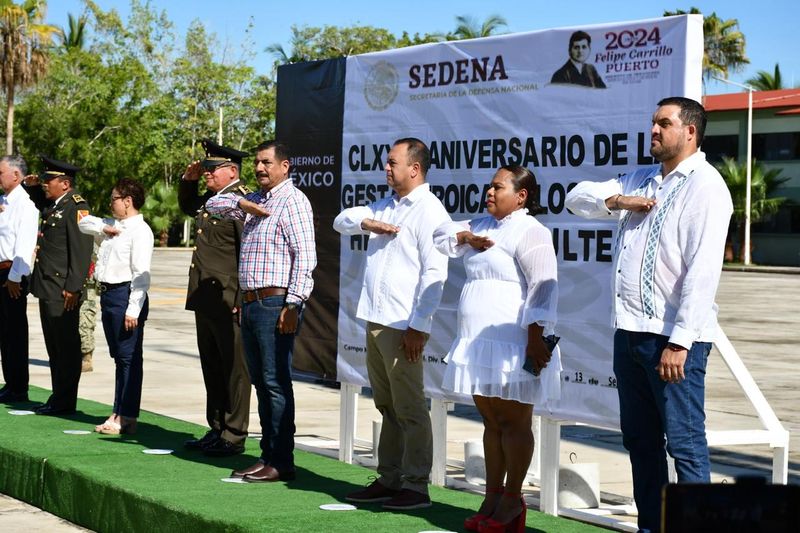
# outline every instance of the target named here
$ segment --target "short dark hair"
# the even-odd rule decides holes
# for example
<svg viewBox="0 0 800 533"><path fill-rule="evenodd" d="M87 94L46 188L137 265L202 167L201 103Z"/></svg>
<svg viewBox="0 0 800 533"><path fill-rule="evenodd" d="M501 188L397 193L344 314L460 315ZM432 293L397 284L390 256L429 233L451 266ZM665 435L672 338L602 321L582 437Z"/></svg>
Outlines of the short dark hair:
<svg viewBox="0 0 800 533"><path fill-rule="evenodd" d="M290 150L287 144L274 140L270 140L260 143L255 150L256 152L273 148L275 153L276 160L281 161L288 161L291 156Z"/></svg>
<svg viewBox="0 0 800 533"><path fill-rule="evenodd" d="M679 117L684 124L694 125L696 129L696 147L700 147L704 138L704 134L707 122L707 114L703 106L698 101L683 97L668 97L658 101L658 106L675 105L680 108Z"/></svg>
<svg viewBox="0 0 800 533"><path fill-rule="evenodd" d="M19 172L23 178L28 175L28 169L27 164L25 160L22 156L18 155L4 155L0 160L0 161L5 162L11 167L12 167L19 171Z"/></svg>
<svg viewBox="0 0 800 533"><path fill-rule="evenodd" d="M399 139L394 142L394 146L405 144L407 148L407 152L408 164L419 163L423 176L426 176L431 164L431 159L430 152L426 144L418 138L408 137Z"/></svg>
<svg viewBox="0 0 800 533"><path fill-rule="evenodd" d="M570 37L568 47L568 51L576 41L587 40L590 47L591 45L591 37L588 33L579 30L573 33Z"/></svg>
<svg viewBox="0 0 800 533"><path fill-rule="evenodd" d="M524 188L527 192L527 198L525 206L528 210L528 214L534 216L548 211L539 204L540 187L537 182L534 174L528 168L517 165L505 165L499 168L507 171L511 174L514 191L518 192Z"/></svg>
<svg viewBox="0 0 800 533"><path fill-rule="evenodd" d="M144 205L145 199L145 191L143 186L136 180L129 178L121 178L115 184L114 188L121 197L131 197L134 208L138 210Z"/></svg>

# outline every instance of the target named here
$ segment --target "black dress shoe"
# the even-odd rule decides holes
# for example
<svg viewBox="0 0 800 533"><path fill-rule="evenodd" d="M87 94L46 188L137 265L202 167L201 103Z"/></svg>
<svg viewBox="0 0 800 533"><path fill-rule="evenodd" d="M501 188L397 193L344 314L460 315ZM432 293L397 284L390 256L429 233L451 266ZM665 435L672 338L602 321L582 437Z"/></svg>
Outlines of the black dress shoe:
<svg viewBox="0 0 800 533"><path fill-rule="evenodd" d="M198 439L190 439L184 442L184 447L188 449L192 449L201 450L208 446L212 444L220 438L220 432L216 430L210 430L202 437Z"/></svg>
<svg viewBox="0 0 800 533"><path fill-rule="evenodd" d="M295 480L296 472L294 469L287 469L281 472L271 465L265 465L262 469L253 473L245 475L243 479L247 482L254 483L285 481Z"/></svg>
<svg viewBox="0 0 800 533"><path fill-rule="evenodd" d="M28 396L27 392L18 393L12 391L8 389L3 389L5 390L0 391L0 403L28 402Z"/></svg>
<svg viewBox="0 0 800 533"><path fill-rule="evenodd" d="M50 416L69 415L73 414L77 411L73 408L58 408L53 406L49 404L44 404L34 409L35 414L40 415Z"/></svg>
<svg viewBox="0 0 800 533"><path fill-rule="evenodd" d="M203 448L203 454L208 456L217 457L224 457L236 455L243 453L245 449L244 445L232 443L222 438L219 438L214 442Z"/></svg>

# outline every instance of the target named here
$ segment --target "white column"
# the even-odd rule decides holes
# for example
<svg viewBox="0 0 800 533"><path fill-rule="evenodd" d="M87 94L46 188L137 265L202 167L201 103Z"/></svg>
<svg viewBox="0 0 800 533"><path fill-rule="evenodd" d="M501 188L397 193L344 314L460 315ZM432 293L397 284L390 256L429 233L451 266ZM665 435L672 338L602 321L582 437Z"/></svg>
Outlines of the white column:
<svg viewBox="0 0 800 533"><path fill-rule="evenodd" d="M432 398L430 411L433 439L433 462L431 474L431 483L436 486L445 486L446 471L447 427L447 411L453 409L454 403Z"/></svg>
<svg viewBox="0 0 800 533"><path fill-rule="evenodd" d="M540 510L546 514L557 515L558 511L557 497L559 480L558 476L560 452L560 423L555 420L543 417L541 421L541 477Z"/></svg>
<svg viewBox="0 0 800 533"><path fill-rule="evenodd" d="M361 388L355 385L342 382L340 392L340 433L339 460L349 464L353 464L353 456L357 419L357 411L358 395Z"/></svg>
<svg viewBox="0 0 800 533"><path fill-rule="evenodd" d="M744 254L743 258L745 266L751 264L751 234L750 230L751 220L751 201L752 179L752 123L753 101L753 88L748 86L748 108L747 141L747 155L746 162L747 166L746 181L745 216Z"/></svg>

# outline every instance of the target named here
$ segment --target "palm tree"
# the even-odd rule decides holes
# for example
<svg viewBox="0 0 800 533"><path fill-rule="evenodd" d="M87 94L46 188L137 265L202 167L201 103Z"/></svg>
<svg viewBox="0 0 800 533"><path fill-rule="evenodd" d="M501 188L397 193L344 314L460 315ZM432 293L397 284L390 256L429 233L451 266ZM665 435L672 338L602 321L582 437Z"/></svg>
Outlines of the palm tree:
<svg viewBox="0 0 800 533"><path fill-rule="evenodd" d="M148 195L142 208L142 213L158 238L159 246L163 247L167 245L168 236L170 227L176 222L182 220L184 216L178 204L178 199L177 190L163 181L159 181L148 191Z"/></svg>
<svg viewBox="0 0 800 533"><path fill-rule="evenodd" d="M23 0L21 4L17 4L12 0L0 0L0 85L5 93L7 105L6 138L6 153L11 155L13 146L14 100L16 90L29 87L37 83L46 74L48 60L47 51L53 36L59 32L57 27L42 23L46 6L45 0Z"/></svg>
<svg viewBox="0 0 800 533"><path fill-rule="evenodd" d="M768 72L763 70L758 71L755 77L749 79L745 82L750 85L755 89L760 91L775 90L779 90L784 88L783 86L782 79L778 63L776 63L773 75Z"/></svg>
<svg viewBox="0 0 800 533"><path fill-rule="evenodd" d="M737 18L724 20L718 17L714 11L709 15L704 17L703 22L704 44L703 73L704 79L707 80L715 76L727 78L730 71L737 72L750 62L745 55L745 35L740 31ZM698 8L692 7L688 12L683 10L665 11L663 16L670 16L686 14L702 14Z"/></svg>
<svg viewBox="0 0 800 533"><path fill-rule="evenodd" d="M783 170L774 168L768 169L754 159L751 168L751 204L750 215L751 223L757 222L768 216L776 213L781 206L788 200L784 197L771 197L777 187L789 180L789 178L779 178ZM732 197L734 209L732 217L737 228L737 234L739 238L739 261L744 251L744 228L746 221L745 214L747 185L746 176L747 172L746 163L739 163L733 158L724 157L722 162L716 167L724 179Z"/></svg>
<svg viewBox="0 0 800 533"><path fill-rule="evenodd" d="M448 36L448 40L457 40L477 38L490 36L496 34L499 29L507 26L507 22L501 15L491 15L479 24L473 17L467 16L457 16L456 19L457 26L453 33Z"/></svg>
<svg viewBox="0 0 800 533"><path fill-rule="evenodd" d="M61 38L63 47L67 51L74 49L80 50L84 48L85 42L85 31L87 18L83 15L76 19L72 14L68 14L68 27L67 31L61 30Z"/></svg>

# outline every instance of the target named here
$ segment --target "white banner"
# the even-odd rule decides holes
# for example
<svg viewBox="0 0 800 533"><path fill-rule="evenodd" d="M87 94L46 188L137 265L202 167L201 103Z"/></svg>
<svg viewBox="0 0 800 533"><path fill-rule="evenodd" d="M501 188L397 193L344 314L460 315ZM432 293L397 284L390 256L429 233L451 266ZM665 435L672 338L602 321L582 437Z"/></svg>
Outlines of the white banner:
<svg viewBox="0 0 800 533"><path fill-rule="evenodd" d="M533 171L541 187L540 202L549 212L538 219L551 229L559 261L560 296L557 334L562 337L562 400L549 411L549 416L610 426L618 425L618 405L611 359L612 348L610 270L615 227L582 220L563 209L564 198L571 185L582 180L605 180L650 162L649 145L651 118L659 99L669 96L701 97L701 70L703 49L702 16L692 15L613 24L577 27L427 45L351 57L347 61L343 135L342 208L369 203L391 193L386 184L384 165L393 140L403 137L418 137L430 146L433 162L427 181L455 220L485 215L484 192L495 170L503 164L522 164ZM341 248L339 331L337 373L340 381L367 386L364 324L355 317L365 261L366 238L342 237ZM457 302L464 279L462 260L451 260L449 276L424 356L426 390L430 396L470 403L469 397L452 397L440 389L445 357L455 334ZM569 57L586 63L580 71Z"/></svg>

